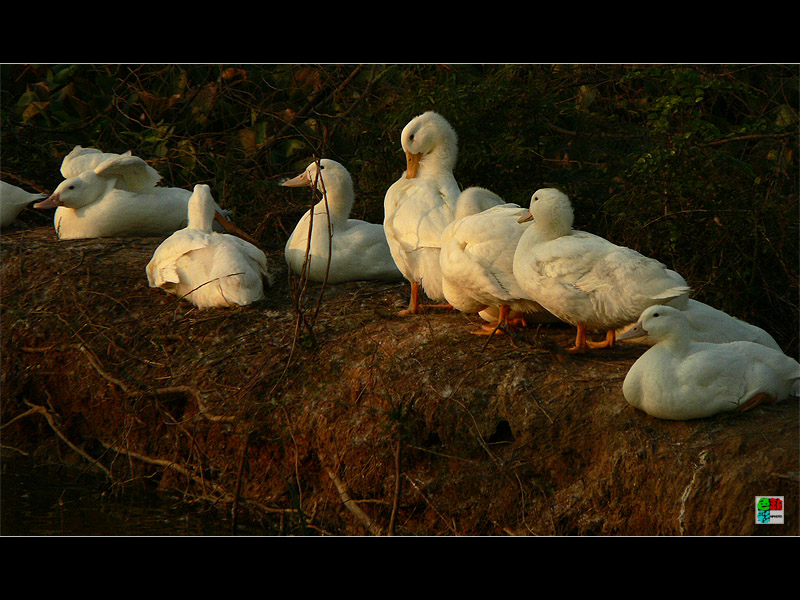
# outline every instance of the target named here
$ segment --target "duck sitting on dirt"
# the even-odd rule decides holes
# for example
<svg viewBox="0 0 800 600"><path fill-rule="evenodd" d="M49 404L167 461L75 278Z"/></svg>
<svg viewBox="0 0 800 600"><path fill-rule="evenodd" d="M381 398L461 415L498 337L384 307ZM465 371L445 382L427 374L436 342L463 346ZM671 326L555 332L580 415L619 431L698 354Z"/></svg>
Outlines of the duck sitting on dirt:
<svg viewBox="0 0 800 600"><path fill-rule="evenodd" d="M267 260L263 251L239 237L211 231L216 207L208 185L197 184L188 203L188 227L174 233L158 246L146 268L149 286L160 288L190 302L200 308L225 307L250 304L263 298L263 278L271 285L271 278L267 270Z"/></svg>
<svg viewBox="0 0 800 600"><path fill-rule="evenodd" d="M646 335L656 339L656 344L647 350L632 366L625 378L622 389L625 399L632 405L655 417L663 419L682 420L707 417L724 411L747 410L760 404L777 402L800 394L800 363L781 352L757 343L743 341L724 343L695 342L692 328L685 313L668 306L651 306L644 311L634 327L619 337L625 339Z"/></svg>
<svg viewBox="0 0 800 600"><path fill-rule="evenodd" d="M38 209L55 208L54 225L59 239L76 239L101 237L167 235L186 225L187 205L192 193L181 188L154 186L152 170L144 160L127 153L106 159L93 170L88 170L61 182L47 199L34 205ZM250 238L230 222L218 206L214 217L226 229L246 239Z"/></svg>
<svg viewBox="0 0 800 600"><path fill-rule="evenodd" d="M353 178L344 166L332 159L323 159L309 164L303 173L281 184L288 187L312 186L324 197L301 218L287 242L284 251L286 261L291 271L298 275L305 271L309 280L319 282L336 283L369 280L396 281L403 278L392 258L382 225L348 218L354 202Z"/></svg>

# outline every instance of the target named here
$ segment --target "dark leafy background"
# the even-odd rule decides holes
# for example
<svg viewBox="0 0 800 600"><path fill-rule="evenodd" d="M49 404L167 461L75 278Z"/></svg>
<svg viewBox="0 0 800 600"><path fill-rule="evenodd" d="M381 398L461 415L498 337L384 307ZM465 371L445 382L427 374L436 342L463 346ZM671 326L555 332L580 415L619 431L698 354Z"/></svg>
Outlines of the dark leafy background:
<svg viewBox="0 0 800 600"><path fill-rule="evenodd" d="M441 112L460 134L456 176L462 188L474 185L490 188L509 201L526 205L535 189L551 185L567 191L576 206L576 226L658 259L682 274L694 288L696 298L769 330L788 354L798 354L798 65L565 65L411 65L345 64L171 65L13 64L2 66L2 179L30 190L49 192L60 182L60 160L76 143L112 152L131 150L159 169L166 185L190 188L197 182L209 183L218 202L268 250L279 250L310 201L308 192L278 187L283 178L297 174L315 157L329 157L344 163L355 179L357 195L352 217L382 222L384 192L404 169L399 133L410 118L430 108Z"/></svg>

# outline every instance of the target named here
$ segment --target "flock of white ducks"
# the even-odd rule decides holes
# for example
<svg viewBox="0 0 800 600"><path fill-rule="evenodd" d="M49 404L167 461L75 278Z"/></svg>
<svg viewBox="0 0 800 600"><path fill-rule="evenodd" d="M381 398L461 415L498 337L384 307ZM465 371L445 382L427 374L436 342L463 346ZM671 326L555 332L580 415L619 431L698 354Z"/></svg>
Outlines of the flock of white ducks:
<svg viewBox="0 0 800 600"><path fill-rule="evenodd" d="M352 178L344 166L328 158L312 162L303 173L281 184L288 187L310 186L321 198L300 220L284 246L288 269L313 281L336 283L357 280L408 280L411 286L409 306L398 314L411 315L423 312L422 293L440 306L480 315L487 323L477 333L489 334L533 322L562 321L577 327L572 353L613 346L617 340L644 340L650 347L634 364L624 380L623 395L630 404L660 419L690 419L781 400L800 391L800 363L784 354L769 333L689 297L692 291L683 277L656 260L587 232L572 230L573 210L567 194L549 187L534 192L528 209L505 201L486 188L474 187L461 191L454 177L458 144L456 132L442 116L430 110L412 119L402 130L401 145L406 157L406 171L385 193L383 225L349 218L355 197ZM55 207L54 223L59 239L137 235L168 235L145 268L149 283L202 307L222 307L249 304L263 298L263 282L270 283L265 254L225 217L207 185L196 185L193 191L157 186L161 176L144 161L129 154L113 154L77 147L63 160L62 175L66 178L47 199L4 183L0 197L4 228L33 200L40 209ZM602 342L587 340L587 331L606 332ZM215 224L238 235L213 232Z"/></svg>

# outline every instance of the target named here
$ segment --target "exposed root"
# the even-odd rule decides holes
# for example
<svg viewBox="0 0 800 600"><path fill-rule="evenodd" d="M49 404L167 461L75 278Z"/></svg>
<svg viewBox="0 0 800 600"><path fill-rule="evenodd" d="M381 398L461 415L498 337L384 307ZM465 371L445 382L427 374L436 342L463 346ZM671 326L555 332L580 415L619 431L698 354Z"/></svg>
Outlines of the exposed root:
<svg viewBox="0 0 800 600"><path fill-rule="evenodd" d="M334 484L341 499L344 505L367 529L370 533L376 536L383 535L383 531L357 504L355 500L351 497L345 484L329 466L324 466L326 472Z"/></svg>

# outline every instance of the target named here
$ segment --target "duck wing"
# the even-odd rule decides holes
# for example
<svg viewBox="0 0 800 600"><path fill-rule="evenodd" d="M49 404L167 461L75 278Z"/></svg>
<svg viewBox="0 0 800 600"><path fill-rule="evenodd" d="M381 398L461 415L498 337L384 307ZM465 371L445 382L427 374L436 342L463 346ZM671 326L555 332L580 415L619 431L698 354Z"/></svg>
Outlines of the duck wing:
<svg viewBox="0 0 800 600"><path fill-rule="evenodd" d="M114 156L105 160L94 169L95 174L101 177L110 177L117 178L119 189L135 192L142 192L154 187L162 179L157 171L146 163L143 159L133 156L128 152L122 155Z"/></svg>

